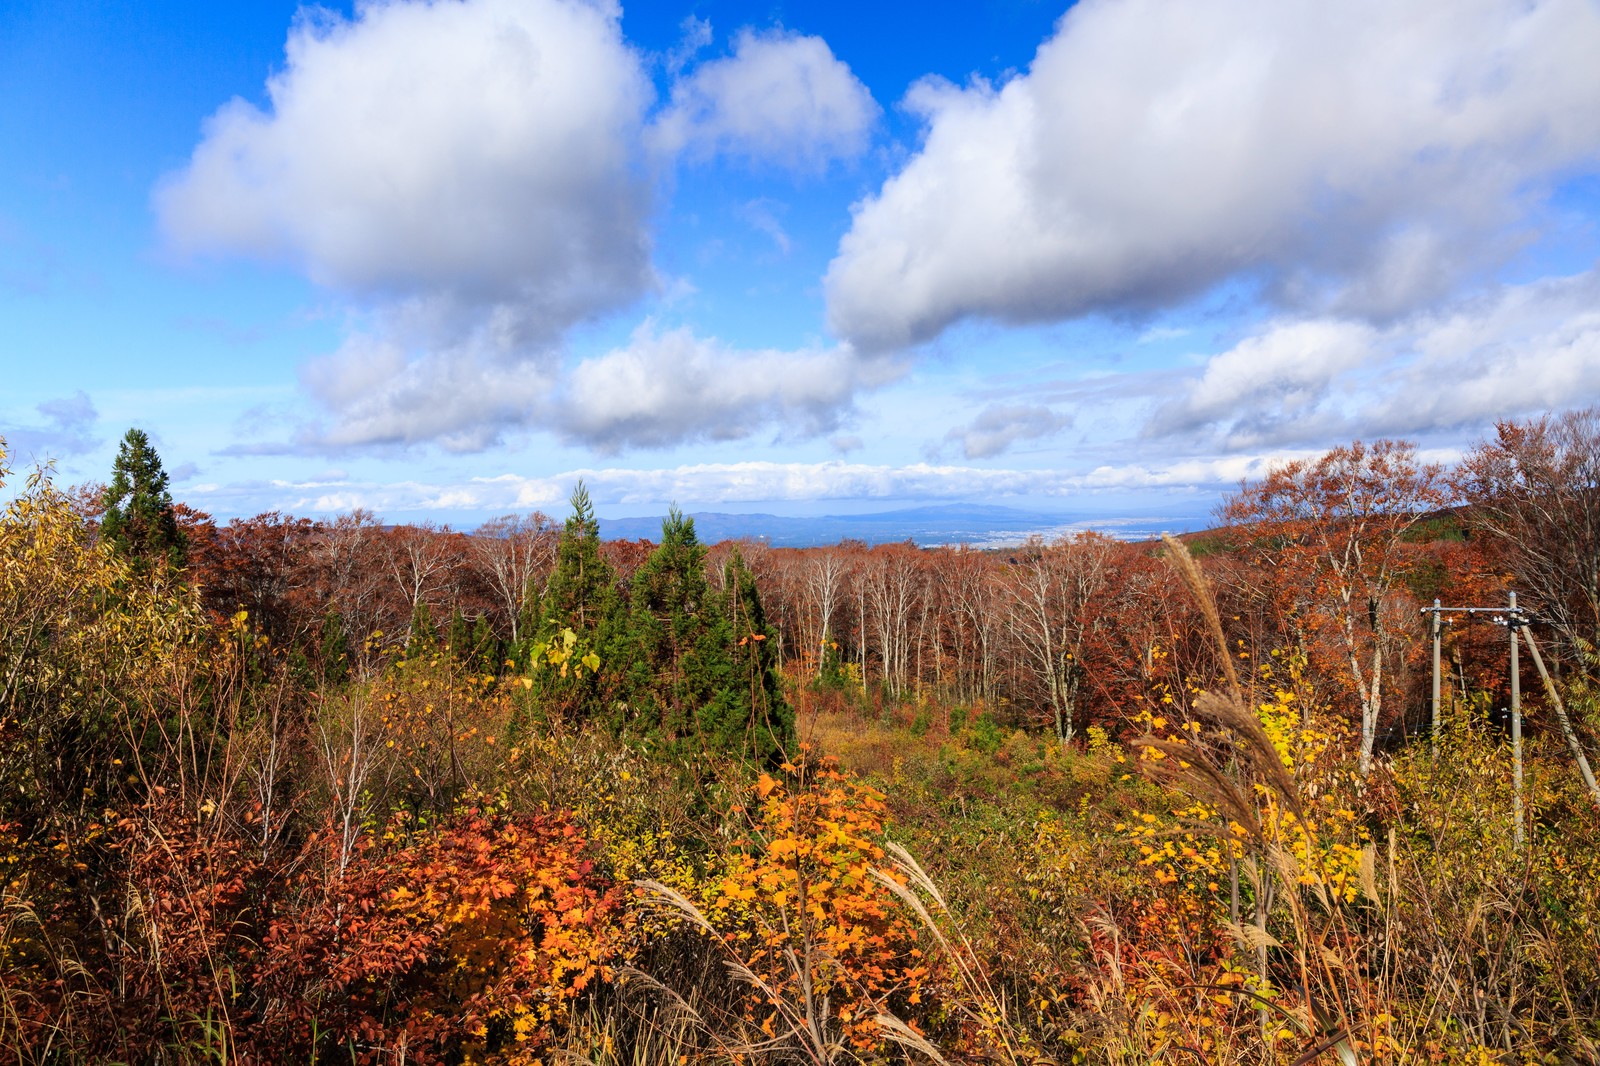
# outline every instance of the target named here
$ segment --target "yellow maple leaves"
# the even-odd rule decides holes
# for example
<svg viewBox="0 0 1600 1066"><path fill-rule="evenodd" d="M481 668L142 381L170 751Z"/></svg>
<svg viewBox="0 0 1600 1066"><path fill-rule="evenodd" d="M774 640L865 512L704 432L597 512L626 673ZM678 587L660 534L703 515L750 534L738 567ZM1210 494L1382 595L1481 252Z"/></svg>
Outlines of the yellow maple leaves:
<svg viewBox="0 0 1600 1066"><path fill-rule="evenodd" d="M797 952L816 963L805 979L813 996L829 997L845 1035L859 1048L871 1047L882 1038L875 1019L895 1002L920 1003L931 971L918 943L917 928L901 910L881 876L905 883L901 875L874 873L885 852L878 842L886 815L884 794L839 772L832 764L802 762L784 767L791 776L787 782L763 772L752 787L755 804L751 837L715 890L708 913L727 939L753 944L748 962L779 995L799 995L798 976L791 964ZM768 1004L772 1009L760 1022L769 1032L782 1012L780 1004Z"/></svg>

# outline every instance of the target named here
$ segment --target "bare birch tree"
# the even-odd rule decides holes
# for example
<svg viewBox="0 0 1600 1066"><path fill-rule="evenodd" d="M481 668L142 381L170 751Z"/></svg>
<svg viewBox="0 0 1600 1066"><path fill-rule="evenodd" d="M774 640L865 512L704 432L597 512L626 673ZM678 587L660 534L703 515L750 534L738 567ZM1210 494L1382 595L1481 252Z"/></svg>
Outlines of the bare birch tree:
<svg viewBox="0 0 1600 1066"><path fill-rule="evenodd" d="M519 628L523 606L530 588L547 576L554 563L559 530L551 518L538 511L528 515L505 515L485 522L469 539L475 563L509 622L510 638L515 643L522 635Z"/></svg>

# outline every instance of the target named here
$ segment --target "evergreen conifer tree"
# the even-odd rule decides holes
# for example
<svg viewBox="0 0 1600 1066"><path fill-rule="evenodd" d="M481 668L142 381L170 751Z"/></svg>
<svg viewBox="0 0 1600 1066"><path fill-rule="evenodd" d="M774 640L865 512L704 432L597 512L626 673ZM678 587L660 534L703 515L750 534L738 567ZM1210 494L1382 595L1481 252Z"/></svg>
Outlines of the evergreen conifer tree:
<svg viewBox="0 0 1600 1066"><path fill-rule="evenodd" d="M626 618L619 609L614 570L600 553L599 526L586 488L580 480L571 497L573 511L558 539L556 563L540 602L540 621L527 655L535 699L542 711L579 719L596 717L608 703L618 680Z"/></svg>
<svg viewBox="0 0 1600 1066"><path fill-rule="evenodd" d="M785 750L793 745L793 716L782 696L776 665L775 632L767 624L752 574L736 551L727 564L722 591L711 591L705 576L706 549L697 540L693 523L674 507L664 522L660 545L633 576L625 696L612 716L615 727L646 734L687 754L741 754L767 764L781 762Z"/></svg>
<svg viewBox="0 0 1600 1066"><path fill-rule="evenodd" d="M438 637L437 631L432 621L430 609L425 602L419 601L414 607L406 647L406 657L415 658L429 653L437 647Z"/></svg>
<svg viewBox="0 0 1600 1066"><path fill-rule="evenodd" d="M186 539L177 526L174 504L169 489L169 480L159 456L142 429L130 428L123 438L113 467L112 478L102 497L104 512L101 524L101 535L120 552L147 566L159 562L177 568L185 563Z"/></svg>
<svg viewBox="0 0 1600 1066"><path fill-rule="evenodd" d="M508 655L516 669L521 670L527 667L529 650L537 638L542 623L543 605L542 595L534 579L529 577L519 608L517 631L519 635L518 640L508 650Z"/></svg>
<svg viewBox="0 0 1600 1066"><path fill-rule="evenodd" d="M471 668L484 673L495 674L500 673L501 659L500 650L501 642L495 634L486 614L479 614L474 623L469 640L470 646L468 661Z"/></svg>
<svg viewBox="0 0 1600 1066"><path fill-rule="evenodd" d="M611 565L601 556L598 524L586 486L580 480L569 499L574 512L567 520L558 541L556 563L540 603L542 636L552 629L570 628L581 636L598 631L612 609L615 596L615 575Z"/></svg>
<svg viewBox="0 0 1600 1066"><path fill-rule="evenodd" d="M779 763L795 749L794 715L783 695L777 655L777 631L767 621L753 572L736 549L724 565L722 590L717 594L720 634L730 662L726 681L720 686L716 698L701 711L701 733L727 751L741 751L765 764Z"/></svg>
<svg viewBox="0 0 1600 1066"><path fill-rule="evenodd" d="M636 729L674 741L694 734L694 709L712 695L705 685L710 672L695 660L704 654L701 638L707 620L705 615L707 588L704 572L705 548L698 542L692 519L688 519L674 506L663 523L661 541L631 580L632 605L628 635L626 720L615 721L617 727Z"/></svg>
<svg viewBox="0 0 1600 1066"><path fill-rule="evenodd" d="M323 677L329 684L341 684L349 675L349 651L348 640L341 613L330 609L324 617L321 630L320 657Z"/></svg>
<svg viewBox="0 0 1600 1066"><path fill-rule="evenodd" d="M471 638L471 631L468 623L458 604L453 606L446 630L446 646L452 656L464 663L470 659L472 651Z"/></svg>

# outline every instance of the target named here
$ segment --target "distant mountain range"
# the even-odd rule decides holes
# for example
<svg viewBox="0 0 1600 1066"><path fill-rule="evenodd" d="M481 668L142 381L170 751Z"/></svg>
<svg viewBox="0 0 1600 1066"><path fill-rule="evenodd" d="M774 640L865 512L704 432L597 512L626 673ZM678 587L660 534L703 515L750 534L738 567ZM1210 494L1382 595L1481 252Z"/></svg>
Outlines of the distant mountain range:
<svg viewBox="0 0 1600 1066"><path fill-rule="evenodd" d="M808 547L835 544L847 538L877 544L910 540L921 546L968 544L979 547L1002 547L1022 543L1034 534L1048 539L1089 529L1127 540L1141 540L1210 526L1210 519L1200 514L1150 514L1122 517L1096 517L1034 512L999 506L955 504L918 507L855 515L793 516L700 512L692 514L699 539L707 544L729 539L760 540L777 547ZM661 517L600 519L602 538L659 540Z"/></svg>

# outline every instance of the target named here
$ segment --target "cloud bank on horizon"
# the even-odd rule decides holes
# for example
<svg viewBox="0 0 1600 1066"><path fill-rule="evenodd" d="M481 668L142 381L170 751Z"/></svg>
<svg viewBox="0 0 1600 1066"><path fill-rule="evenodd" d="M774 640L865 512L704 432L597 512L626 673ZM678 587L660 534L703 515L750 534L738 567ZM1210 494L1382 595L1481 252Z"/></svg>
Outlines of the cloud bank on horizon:
<svg viewBox="0 0 1600 1066"><path fill-rule="evenodd" d="M1310 452L1286 451L1262 455L1186 461L1150 467L1123 464L1071 475L1057 471L986 468L930 462L893 466L831 461L820 463L749 462L687 465L669 468L585 467L537 477L506 474L443 484L424 481L362 481L338 470L300 481L277 479L257 483L201 484L194 487L216 498L250 500L272 493L291 512L335 512L363 508L383 511L496 513L534 509L557 509L568 501L573 487L580 479L596 502L644 508L663 500L707 499L726 504L914 500L948 502L983 497L1025 496L1058 499L1100 490L1155 489L1191 490L1198 484L1231 483L1263 476L1274 464L1305 457Z"/></svg>
<svg viewBox="0 0 1600 1066"><path fill-rule="evenodd" d="M297 393L261 431L214 443L215 455L367 463L364 474L321 492L313 476L205 483L217 503L484 509L564 499L550 484L606 459L596 495L615 502L998 497L1218 488L1282 458L1359 436L1413 436L1443 455L1468 443L1493 420L1600 400L1600 6L1589 0L1421 0L1324 5L1307 0L1081 0L997 75L929 74L908 84L866 77L866 60L805 27L741 25L726 33L690 16L671 41L632 39L626 11L606 0L369 0L347 14L302 10L260 98L226 101L205 120L188 160L156 181L151 200L165 245L184 256L271 264L307 279L342 322L337 345L297 361ZM39 413L28 431L82 451L95 439L89 396ZM752 324L741 305L762 306L757 261L781 264L785 314ZM439 473L419 482L401 469L421 461ZM744 230L762 249L730 256Z"/></svg>

